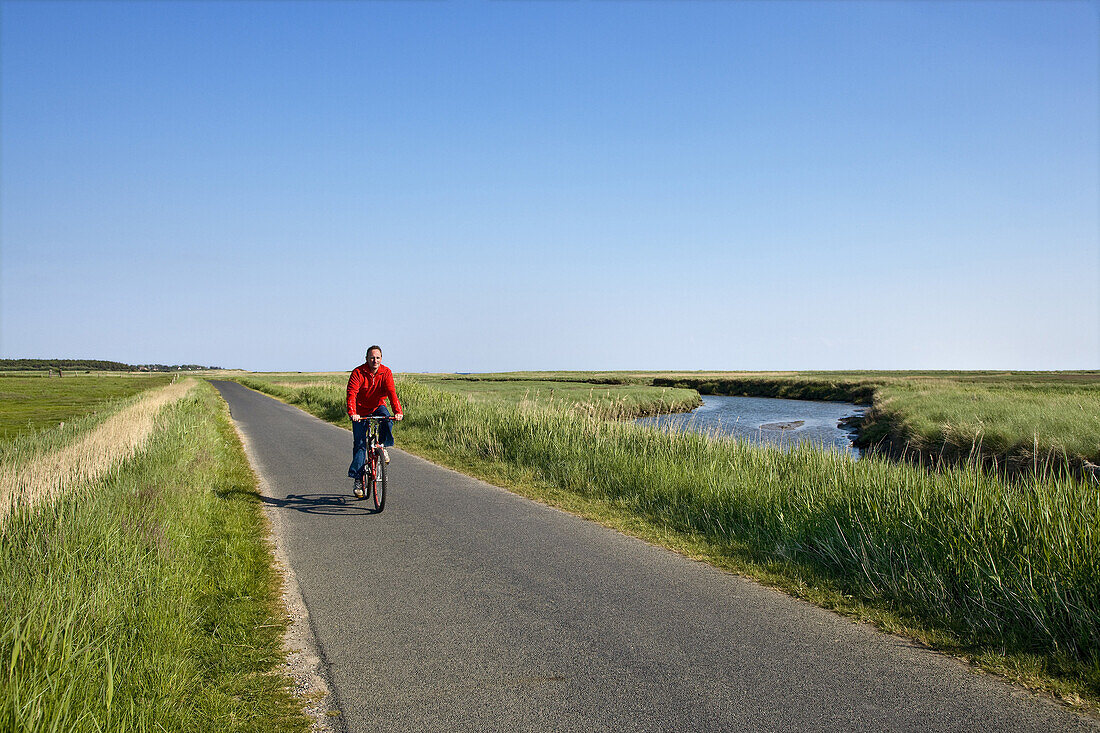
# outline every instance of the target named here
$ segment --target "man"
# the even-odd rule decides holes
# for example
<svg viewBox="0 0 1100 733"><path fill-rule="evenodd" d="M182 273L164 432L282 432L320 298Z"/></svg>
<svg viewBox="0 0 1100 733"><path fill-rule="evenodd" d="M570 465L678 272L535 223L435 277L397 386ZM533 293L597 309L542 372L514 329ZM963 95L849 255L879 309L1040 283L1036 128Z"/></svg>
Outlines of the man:
<svg viewBox="0 0 1100 733"><path fill-rule="evenodd" d="M348 476L354 479L354 492L357 497L363 497L364 491L361 473L366 461L367 416L391 416L384 403L387 397L394 411L394 419L399 421L403 419L402 409L396 393L392 371L381 363L382 353L380 346L372 345L366 352L366 362L352 371L347 386L347 411L353 423L353 459L348 471ZM383 454L386 464L390 459L385 448L394 446L391 421L385 420L379 423L379 435L384 447Z"/></svg>

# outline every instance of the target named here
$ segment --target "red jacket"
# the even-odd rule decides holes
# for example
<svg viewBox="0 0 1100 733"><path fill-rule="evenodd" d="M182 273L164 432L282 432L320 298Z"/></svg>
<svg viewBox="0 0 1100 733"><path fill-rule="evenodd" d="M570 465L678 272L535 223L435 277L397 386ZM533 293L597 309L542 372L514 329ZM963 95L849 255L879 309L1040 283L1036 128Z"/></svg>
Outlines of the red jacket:
<svg viewBox="0 0 1100 733"><path fill-rule="evenodd" d="M395 414L403 413L395 388L392 372L388 367L380 364L377 374L372 376L365 363L352 370L347 387L347 410L349 415L356 414L363 416L371 415L384 401L388 396L392 408Z"/></svg>

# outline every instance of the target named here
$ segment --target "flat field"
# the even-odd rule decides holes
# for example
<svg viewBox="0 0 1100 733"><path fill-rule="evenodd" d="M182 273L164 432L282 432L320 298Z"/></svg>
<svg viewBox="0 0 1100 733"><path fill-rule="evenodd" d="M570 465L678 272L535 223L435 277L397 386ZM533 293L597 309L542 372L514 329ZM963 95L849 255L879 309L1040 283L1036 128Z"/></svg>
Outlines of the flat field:
<svg viewBox="0 0 1100 733"><path fill-rule="evenodd" d="M1100 379L1077 379L901 380L877 388L868 431L878 426L878 432L894 439L910 441L914 448L927 452L943 451L965 456L972 450L994 460L1043 463L1064 461L1100 463ZM867 443L877 438L869 432Z"/></svg>
<svg viewBox="0 0 1100 733"><path fill-rule="evenodd" d="M416 381L452 394L466 396L476 402L496 401L508 403L530 402L545 405L559 404L577 406L608 417L634 417L690 410L702 404L697 391L687 388L659 387L631 382L617 383L596 383L577 380L493 379L470 379L437 375L409 375Z"/></svg>
<svg viewBox="0 0 1100 733"><path fill-rule="evenodd" d="M9 443L17 436L55 426L62 422L69 422L100 409L114 401L122 400L150 388L166 384L172 380L172 374L132 374L110 373L71 374L61 378L0 373L0 446Z"/></svg>

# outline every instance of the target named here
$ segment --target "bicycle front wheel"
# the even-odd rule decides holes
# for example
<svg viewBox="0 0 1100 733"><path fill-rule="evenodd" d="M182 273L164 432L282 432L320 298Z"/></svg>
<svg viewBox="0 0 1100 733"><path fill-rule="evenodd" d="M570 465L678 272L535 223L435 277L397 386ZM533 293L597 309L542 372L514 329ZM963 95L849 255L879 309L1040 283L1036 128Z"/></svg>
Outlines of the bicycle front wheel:
<svg viewBox="0 0 1100 733"><path fill-rule="evenodd" d="M381 512L384 508L387 484L387 468L385 460L380 451L375 457L376 470L374 474L374 479L372 483L372 493L374 504L376 511Z"/></svg>

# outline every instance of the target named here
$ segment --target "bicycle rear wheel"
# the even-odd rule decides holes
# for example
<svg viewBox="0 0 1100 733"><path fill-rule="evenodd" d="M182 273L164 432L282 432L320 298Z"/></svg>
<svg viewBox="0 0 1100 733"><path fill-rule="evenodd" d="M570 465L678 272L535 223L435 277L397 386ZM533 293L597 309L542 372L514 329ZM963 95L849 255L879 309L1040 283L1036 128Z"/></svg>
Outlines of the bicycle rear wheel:
<svg viewBox="0 0 1100 733"><path fill-rule="evenodd" d="M386 464L380 448L371 460L374 467L372 486L372 495L376 511L380 512L384 509L387 483L387 477Z"/></svg>

